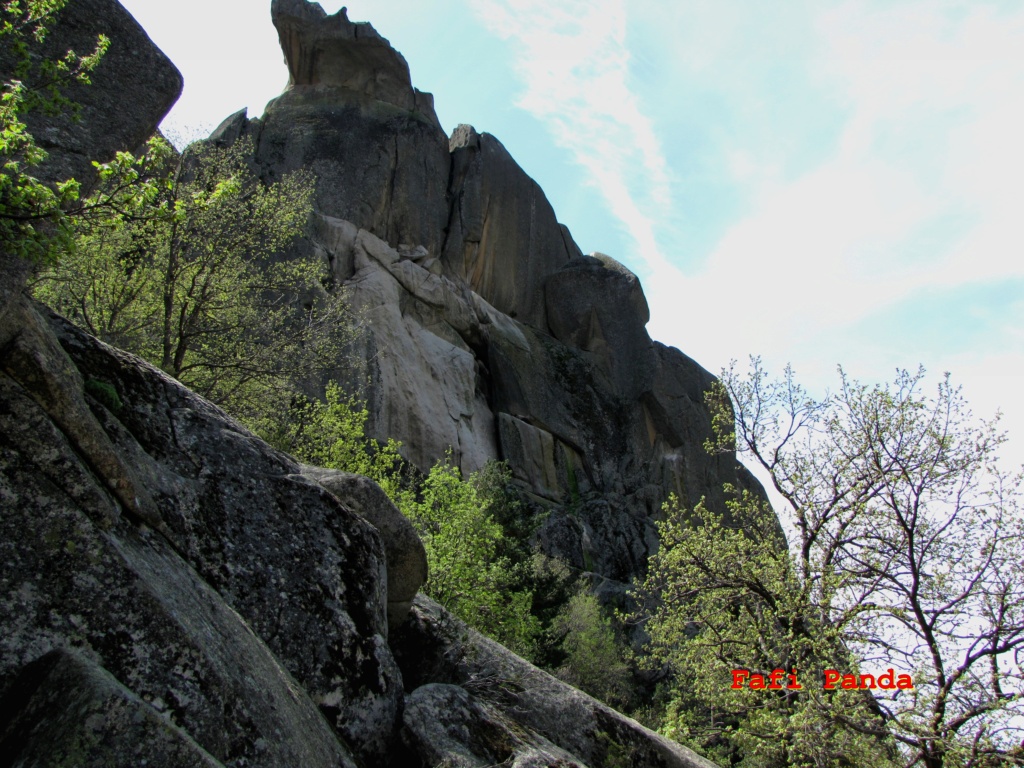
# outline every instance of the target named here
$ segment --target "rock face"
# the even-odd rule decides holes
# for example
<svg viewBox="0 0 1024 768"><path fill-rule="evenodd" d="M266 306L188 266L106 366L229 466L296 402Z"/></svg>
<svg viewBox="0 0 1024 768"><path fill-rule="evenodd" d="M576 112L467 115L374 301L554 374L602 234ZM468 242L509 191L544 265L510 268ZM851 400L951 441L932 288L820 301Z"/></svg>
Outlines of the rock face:
<svg viewBox="0 0 1024 768"><path fill-rule="evenodd" d="M60 340L42 348L36 358L115 390L123 406L114 415L76 387L63 387L59 396L88 408L95 418L74 434L61 428L54 389L7 353L0 382L0 493L12 514L3 515L0 614L6 617L0 659L0 679L9 683L23 666L49 651L75 648L184 730L216 759L227 764L252 759L268 765L335 765L349 753L339 734L358 756L379 758L385 753L401 696L401 679L387 647L385 552L379 532L304 475L298 465L258 441L217 410L148 365L105 346L55 318L45 320L28 304L20 307L18 338ZM142 515L121 501L118 470L107 463L131 468L136 498L149 498ZM106 442L113 450L104 454L93 447Z"/></svg>
<svg viewBox="0 0 1024 768"><path fill-rule="evenodd" d="M272 19L278 30L290 76L289 87L302 86L335 87L369 99L388 103L407 111L420 111L437 123L430 94L421 93L412 87L408 66L404 58L368 24L354 24L348 20L346 8L329 17L318 4L311 4L301 0L273 0L271 6Z"/></svg>
<svg viewBox="0 0 1024 768"><path fill-rule="evenodd" d="M616 764L705 768L711 764L550 676L465 626L417 592L427 574L422 545L380 489L364 478L302 466L258 440L219 410L144 362L108 347L34 304L22 293L27 267L0 253L0 752L11 765L148 764L174 766L595 766ZM524 495L545 512L535 545L589 575L599 595L617 601L657 545L652 521L667 493L721 505L721 483L755 484L731 456L707 457L701 446L711 427L702 396L712 377L680 351L653 342L646 333L647 305L635 275L606 255L583 256L537 187L494 138L462 126L449 141L440 129L429 97L412 89L405 60L369 27L301 0L274 0L272 10L291 73L290 89L257 121L236 112L214 134L218 142L254 139L254 164L267 180L302 166L320 175L315 214L301 249L321 255L367 319L365 346L372 431L403 440L409 460L426 470L451 446L465 471L497 458L507 460ZM104 30L125 62L100 71L77 129L58 120L33 126L50 142L55 177L116 149L136 146L154 128L181 80L114 0L73 0L49 41L58 51ZM137 106L127 112L109 107L115 94Z"/></svg>
<svg viewBox="0 0 1024 768"><path fill-rule="evenodd" d="M166 767L211 768L222 765L178 727L165 721L159 713L118 682L114 677L79 652L70 650L56 650L26 666L13 683L4 704L9 707L0 746L7 758L15 757L20 765L148 765Z"/></svg>
<svg viewBox="0 0 1024 768"><path fill-rule="evenodd" d="M20 297L11 305L0 374L0 599L0 747L13 764L134 764L141 754L153 765L252 766L460 765L599 766L614 752L653 766L706 766L697 757L542 672L466 627L425 598L407 599L420 585L422 549L369 480L300 466L262 443L214 407L148 364L105 345ZM118 395L105 405L87 393L98 384ZM76 430L65 429L69 413L79 420ZM409 618L395 612L401 602Z"/></svg>
<svg viewBox="0 0 1024 768"><path fill-rule="evenodd" d="M50 152L50 157L34 174L45 180L58 180L73 177L88 184L93 175L92 160L107 162L120 150L137 148L152 135L157 125L177 99L182 89L182 77L176 68L152 42L138 23L116 0L72 0L57 16L40 52L51 59L61 58L69 49L83 55L92 52L101 33L110 38L110 47L91 76L92 85L71 84L64 93L81 107L80 120L75 121L70 114L51 116L40 112L30 113L26 122L40 146ZM12 61L9 50L0 50L0 73L6 81Z"/></svg>
<svg viewBox="0 0 1024 768"><path fill-rule="evenodd" d="M459 125L450 139L452 170L449 186L452 206L443 258L451 273L463 279L472 290L501 312L537 329L546 330L544 279L580 253L565 229L560 226L550 205L538 185L524 173L496 138L488 134L478 134L471 126Z"/></svg>
<svg viewBox="0 0 1024 768"><path fill-rule="evenodd" d="M721 507L723 482L747 488L757 484L730 456L708 456L702 447L712 430L703 396L714 379L686 355L652 341L645 328L650 313L638 278L604 253L584 257L540 190L495 137L461 124L448 139L411 84L406 63L369 25L350 23L344 11L331 16L307 0L274 0L273 15L292 77L288 90L257 120L234 114L214 134L223 142L248 134L256 143L254 162L267 180L302 166L319 174L316 210L307 239L295 248L322 256L368 322L363 350L367 365L368 430L376 439L397 438L408 460L426 472L450 447L464 471L474 471L495 458L507 461L522 491L548 512L536 544L607 583L609 594L622 592L658 545L653 520L670 492L692 505L703 497Z"/></svg>
<svg viewBox="0 0 1024 768"><path fill-rule="evenodd" d="M523 766L633 765L654 768L713 768L713 764L531 665L498 644L471 629L426 597L418 597L408 620L391 642L408 687L413 688L403 715L403 738L433 758L443 755L459 766L484 766L500 764Z"/></svg>
<svg viewBox="0 0 1024 768"><path fill-rule="evenodd" d="M447 187L450 163L447 140L434 113L431 96L412 89L407 62L368 24L349 23L344 9L329 17L318 4L297 0L273 0L272 9L291 77L287 92L270 104L262 121L245 122L238 130L252 133L257 140L257 159L270 177L302 167L312 170L319 178L316 205L320 213L349 221L393 244L423 244L434 253L440 252L448 216Z"/></svg>

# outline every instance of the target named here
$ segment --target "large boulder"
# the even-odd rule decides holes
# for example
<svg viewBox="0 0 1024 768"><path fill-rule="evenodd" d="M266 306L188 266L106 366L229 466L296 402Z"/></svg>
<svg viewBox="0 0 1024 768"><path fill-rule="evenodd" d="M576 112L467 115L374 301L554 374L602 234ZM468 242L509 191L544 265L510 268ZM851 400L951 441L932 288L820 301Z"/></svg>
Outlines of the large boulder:
<svg viewBox="0 0 1024 768"><path fill-rule="evenodd" d="M4 616L0 660L0 695L7 693L24 667L50 651L77 648L163 717L170 717L206 752L224 764L346 765L350 754L374 762L386 753L401 699L401 679L387 646L385 554L378 532L319 485L303 477L299 465L265 445L215 408L144 362L107 347L54 316L45 319L26 302L20 306L20 339L37 346L35 369L5 355L0 376L0 495L11 514L0 517L0 616ZM75 432L62 429L62 415L85 409L93 416ZM130 467L135 497L117 484L119 467ZM139 509L142 495L154 506Z"/></svg>
<svg viewBox="0 0 1024 768"><path fill-rule="evenodd" d="M714 768L713 764L535 667L502 646L471 629L434 602L422 596L416 599L410 616L393 638L393 648L402 670L412 709L403 716L403 739L414 745L427 764L435 765L439 754L454 756L453 766L485 766L504 761L517 766L579 765L602 766L619 759L624 764L658 768ZM551 762L533 761L539 753Z"/></svg>
<svg viewBox="0 0 1024 768"><path fill-rule="evenodd" d="M428 570L426 551L412 523L403 515L380 487L367 477L331 469L303 466L303 474L314 480L338 498L344 499L348 507L376 528L382 538L386 555L388 625L391 629L405 621L415 595L427 579Z"/></svg>

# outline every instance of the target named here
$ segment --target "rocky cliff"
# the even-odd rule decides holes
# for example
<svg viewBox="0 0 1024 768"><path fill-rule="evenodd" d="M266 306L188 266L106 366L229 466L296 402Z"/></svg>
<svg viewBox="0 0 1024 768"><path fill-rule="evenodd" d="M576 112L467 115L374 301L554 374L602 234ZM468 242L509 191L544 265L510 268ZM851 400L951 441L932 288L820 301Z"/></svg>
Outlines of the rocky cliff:
<svg viewBox="0 0 1024 768"><path fill-rule="evenodd" d="M641 573L656 543L653 519L670 492L692 505L703 497L721 506L723 482L746 488L757 484L731 456L709 456L702 447L712 430L702 396L714 379L681 351L651 340L645 328L650 315L640 282L627 268L606 254L583 255L539 188L495 137L462 124L447 138L439 127L430 96L414 89L406 62L369 24L349 22L344 9L331 17L308 0L273 0L272 13L292 79L287 89L258 120L232 114L213 135L225 143L250 135L256 147L254 161L268 180L300 167L313 168L319 177L313 227L300 249L321 254L369 321L364 352L369 368L370 432L379 439L400 439L406 456L424 472L451 446L464 471L474 471L493 458L506 461L524 492L549 513L537 545L620 592L623 584Z"/></svg>
<svg viewBox="0 0 1024 768"><path fill-rule="evenodd" d="M368 480L299 465L151 366L90 337L24 296L25 265L0 254L0 754L7 765L301 766L410 765L600 766L615 758L646 766L705 766L710 764L519 659L415 594L425 575L422 547L406 521ZM370 321L365 345L374 431L403 440L411 460L426 469L451 445L467 471L497 457L508 461L524 493L549 511L536 542L614 593L640 572L655 545L652 518L667 493L720 500L722 481L750 482L732 458L709 458L701 446L711 427L701 397L712 378L685 355L648 338L646 301L635 275L606 255L582 255L540 191L495 138L463 126L445 138L428 97L412 88L406 62L371 28L301 0L273 0L272 11L291 74L290 87L258 120L234 114L214 134L218 142L253 136L256 164L267 179L306 166L319 176L314 225L298 247L321 254ZM137 108L119 112L116 130L103 110L85 111L79 133L52 132L52 167L67 170L121 146L133 147L154 129L177 90L178 75L115 0L72 0L50 43L106 31L113 47L140 56L135 65L96 71L93 99L112 94Z"/></svg>

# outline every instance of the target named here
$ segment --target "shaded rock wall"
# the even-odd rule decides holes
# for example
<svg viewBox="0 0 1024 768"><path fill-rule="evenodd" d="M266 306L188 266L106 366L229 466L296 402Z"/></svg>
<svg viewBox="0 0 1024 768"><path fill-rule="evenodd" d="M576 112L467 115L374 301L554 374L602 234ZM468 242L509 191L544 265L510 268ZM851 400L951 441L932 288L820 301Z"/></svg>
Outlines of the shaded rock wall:
<svg viewBox="0 0 1024 768"><path fill-rule="evenodd" d="M258 759L269 765L335 765L347 752L336 732L361 756L384 755L398 706L402 683L387 647L385 556L378 532L319 485L303 477L296 463L266 447L219 411L147 364L107 347L57 319L45 320L27 303L19 310L20 327L33 329L32 339L59 334L60 347L45 350L46 357L65 355L59 365L116 389L123 406L115 416L77 388L65 388L60 396L79 400L90 410L119 462L132 468L138 494L151 498L157 516L143 518L111 493L110 473L98 465L92 445L61 429L50 414L55 399L9 351L27 334L23 330L5 350L0 384L0 494L8 511L0 521L4 551L0 571L0 615L7 616L0 654L0 686L39 655L55 650L76 648L181 728L222 763Z"/></svg>
<svg viewBox="0 0 1024 768"><path fill-rule="evenodd" d="M452 170L449 185L451 211L443 256L446 267L495 308L512 318L538 329L546 330L544 280L580 251L556 220L554 212L541 189L518 165L500 142L489 134L479 134L470 126L462 125L455 130L450 141Z"/></svg>
<svg viewBox="0 0 1024 768"><path fill-rule="evenodd" d="M40 147L50 152L50 158L34 173L43 180L60 180L73 176L87 185L93 174L92 161L107 162L117 151L137 148L152 135L157 125L179 96L183 83L180 73L161 51L153 45L145 31L116 0L73 0L55 18L52 32L38 50L45 57L58 60L70 49L83 56L94 51L98 35L105 34L110 40L110 47L91 76L91 85L73 84L63 90L80 108L80 120L74 120L72 114L48 115L41 112L29 113L26 123ZM6 80L13 62L11 49L0 49L0 75Z"/></svg>

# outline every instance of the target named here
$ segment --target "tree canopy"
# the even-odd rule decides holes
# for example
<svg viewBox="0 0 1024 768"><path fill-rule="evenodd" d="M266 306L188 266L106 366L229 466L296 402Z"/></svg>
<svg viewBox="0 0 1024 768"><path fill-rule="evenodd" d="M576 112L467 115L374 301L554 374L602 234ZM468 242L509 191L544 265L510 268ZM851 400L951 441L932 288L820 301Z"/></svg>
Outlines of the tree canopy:
<svg viewBox="0 0 1024 768"><path fill-rule="evenodd" d="M668 504L662 544L644 588L653 606L648 620L652 658L673 668L677 691L664 727L705 747L743 757L743 765L861 765L988 766L1021 764L1024 621L1024 571L1018 549L1024 527L1019 503L1022 475L1001 470L997 454L1005 439L996 422L976 420L947 375L929 393L925 372L900 372L890 385L864 385L841 372L836 393L813 399L787 370L780 380L771 380L756 359L746 377L730 368L707 397L715 415L716 437L709 450L742 452L763 469L786 506L788 549L765 499L735 492L726 515ZM798 671L802 689L733 687L735 669L768 676L776 669ZM912 678L913 688L877 685L889 669ZM851 677L834 677L830 691L824 674L828 668Z"/></svg>
<svg viewBox="0 0 1024 768"><path fill-rule="evenodd" d="M264 419L276 401L282 409L303 380L339 364L355 326L341 292L325 290L326 266L311 258L282 258L279 254L301 233L312 204L313 180L309 172L294 172L273 184L264 184L247 165L252 145L245 138L226 148L205 142L193 143L179 156L159 137L136 163L156 167L154 189L139 206L139 215L121 215L99 227L78 225L74 245L38 279L35 295L101 339L142 356L204 396L249 421ZM108 183L124 180L105 176L96 196L109 195Z"/></svg>

